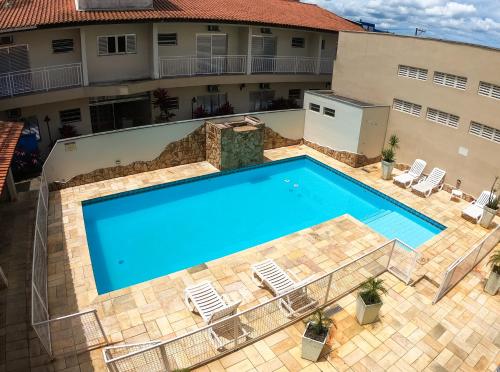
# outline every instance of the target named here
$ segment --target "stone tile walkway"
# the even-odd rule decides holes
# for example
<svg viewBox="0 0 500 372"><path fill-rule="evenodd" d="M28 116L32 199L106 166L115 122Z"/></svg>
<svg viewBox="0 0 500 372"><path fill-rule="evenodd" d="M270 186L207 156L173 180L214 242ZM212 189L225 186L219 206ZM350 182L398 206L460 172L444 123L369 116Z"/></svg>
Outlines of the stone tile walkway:
<svg viewBox="0 0 500 372"><path fill-rule="evenodd" d="M135 342L169 338L199 327L202 323L200 318L190 312L183 303L181 294L185 286L203 279L212 280L218 289L244 298L243 309L271 298L269 292L258 288L249 278L249 265L265 257L275 258L279 263L303 278L313 273L334 269L351 258L377 246L385 239L347 215L262 245L207 263L207 269L195 272L186 270L103 295L97 295L85 235L81 205L82 200L218 171L207 163L203 162L144 173L62 190L51 193L49 219L49 305L52 316L63 315L95 307L112 342ZM432 280L439 281L446 266L476 243L487 231L461 218L460 211L467 203L449 201L449 194L442 191L424 199L381 179L378 166L370 166L365 170L351 168L305 146L294 146L266 151L265 156L271 160L307 154L389 195L446 225L447 229L420 248L424 258L418 269L419 276L425 275ZM376 349L361 334L376 343L352 318L353 299L352 294L341 301L344 311L336 315L339 325L339 346L344 347L332 363L307 364L297 357L297 338L300 333L300 323L214 363L209 368L226 368L232 370L257 367L260 357L267 363L261 370L272 370L284 367L292 371L302 368L317 370L322 366L341 370L353 367ZM409 337L420 327L427 333L428 329L419 323L413 328L405 316L417 316L415 308L420 310L419 317L435 323L432 328L449 316L444 325L447 329L460 323L464 311L453 310L453 305L447 312L446 302L431 307L431 298L437 289L424 279L415 287L407 287L390 275L386 275L392 289L384 311L384 321L380 331L387 338L380 341L394 354L375 355L371 357L381 368L406 366L397 356L403 352L394 345L397 344L407 352L414 349L398 335ZM104 368L101 351L96 350L74 357L74 347L68 329L61 328L53 332L53 346L56 353L69 355L58 359L52 366L55 370L100 370ZM487 301L477 294L477 288L471 301L479 300L477 306L482 308ZM498 324L498 302L494 302L496 318ZM415 365L408 356L404 363ZM451 356L446 361L438 360L440 365L446 365ZM279 356L293 364L287 366ZM491 365L491 357L486 364Z"/></svg>

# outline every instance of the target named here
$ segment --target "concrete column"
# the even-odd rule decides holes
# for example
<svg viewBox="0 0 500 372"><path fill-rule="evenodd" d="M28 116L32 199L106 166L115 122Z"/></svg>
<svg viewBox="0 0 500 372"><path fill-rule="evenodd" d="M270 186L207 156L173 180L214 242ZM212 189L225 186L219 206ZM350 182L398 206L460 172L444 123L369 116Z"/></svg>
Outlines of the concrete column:
<svg viewBox="0 0 500 372"><path fill-rule="evenodd" d="M320 74L321 58L322 52L321 48L322 42L323 39L322 34L318 34L319 38L318 48L317 55L317 59L316 74Z"/></svg>
<svg viewBox="0 0 500 372"><path fill-rule="evenodd" d="M82 26L79 31L80 31L80 38L81 58L83 82L84 87L89 85L88 68L87 60L86 41L86 35L85 30Z"/></svg>
<svg viewBox="0 0 500 372"><path fill-rule="evenodd" d="M246 70L247 75L250 75L251 74L252 62L252 57L251 59L252 53L252 28L250 25L248 28L248 36L247 59L247 72Z"/></svg>
<svg viewBox="0 0 500 372"><path fill-rule="evenodd" d="M152 70L151 75L152 79L158 79L160 78L159 67L159 61L158 40L158 24L154 23L153 22L152 29Z"/></svg>
<svg viewBox="0 0 500 372"><path fill-rule="evenodd" d="M9 195L10 201L16 201L17 199L17 193L15 185L14 180L11 169L9 169L5 183L6 183L7 189Z"/></svg>

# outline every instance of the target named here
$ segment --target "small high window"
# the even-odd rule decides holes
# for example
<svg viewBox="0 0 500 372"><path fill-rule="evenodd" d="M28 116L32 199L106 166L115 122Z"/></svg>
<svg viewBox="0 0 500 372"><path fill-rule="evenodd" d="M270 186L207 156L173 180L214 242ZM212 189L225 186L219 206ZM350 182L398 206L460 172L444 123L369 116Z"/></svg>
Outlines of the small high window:
<svg viewBox="0 0 500 372"><path fill-rule="evenodd" d="M136 53L136 34L129 34L127 35L101 36L98 37L98 55L102 56L104 55L127 54L132 54Z"/></svg>
<svg viewBox="0 0 500 372"><path fill-rule="evenodd" d="M293 37L292 40L291 46L294 48L304 48L305 46L305 39L301 37Z"/></svg>
<svg viewBox="0 0 500 372"><path fill-rule="evenodd" d="M309 109L312 111L316 112L320 112L320 105L314 103L310 103L309 105Z"/></svg>
<svg viewBox="0 0 500 372"><path fill-rule="evenodd" d="M497 143L500 143L500 130L491 127L483 124L472 121L470 126L469 133L483 138Z"/></svg>
<svg viewBox="0 0 500 372"><path fill-rule="evenodd" d="M324 107L323 110L323 114L327 116L334 117L335 117L335 110L330 108Z"/></svg>
<svg viewBox="0 0 500 372"><path fill-rule="evenodd" d="M72 52L74 49L74 44L73 39L58 39L56 40L52 40L52 45L53 53L63 53Z"/></svg>
<svg viewBox="0 0 500 372"><path fill-rule="evenodd" d="M397 111L403 112L408 114L416 116L420 116L421 112L422 106L417 104L402 100L398 99L394 99L393 104L393 109Z"/></svg>
<svg viewBox="0 0 500 372"><path fill-rule="evenodd" d="M479 85L478 94L484 96L493 98L498 99L500 99L500 86L485 82L481 81Z"/></svg>
<svg viewBox="0 0 500 372"><path fill-rule="evenodd" d="M81 113L80 108L75 108L77 109L72 109L64 110L59 112L60 122L62 125L67 124L79 122L81 122Z"/></svg>
<svg viewBox="0 0 500 372"><path fill-rule="evenodd" d="M427 117L426 115L427 120L435 122L444 125L455 128L457 128L459 124L459 117L455 115L438 110L432 108L428 108L427 113Z"/></svg>
<svg viewBox="0 0 500 372"><path fill-rule="evenodd" d="M165 34L158 34L158 45L161 46L170 46L177 45L177 33L167 33Z"/></svg>
<svg viewBox="0 0 500 372"><path fill-rule="evenodd" d="M441 85L458 89L463 90L465 90L467 81L466 77L449 74L441 72L435 72L433 80L435 84Z"/></svg>
<svg viewBox="0 0 500 372"><path fill-rule="evenodd" d="M424 81L427 80L428 70L426 69L403 65L399 65L398 68L398 75L400 76Z"/></svg>
<svg viewBox="0 0 500 372"><path fill-rule="evenodd" d="M167 100L167 109L170 110L179 109L179 97L169 97Z"/></svg>

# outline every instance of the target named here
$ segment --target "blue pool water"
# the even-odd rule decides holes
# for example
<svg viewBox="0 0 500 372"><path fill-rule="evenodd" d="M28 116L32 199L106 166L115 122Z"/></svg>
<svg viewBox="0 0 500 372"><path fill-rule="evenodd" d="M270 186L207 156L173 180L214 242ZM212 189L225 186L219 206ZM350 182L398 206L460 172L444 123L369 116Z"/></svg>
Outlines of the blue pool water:
<svg viewBox="0 0 500 372"><path fill-rule="evenodd" d="M443 230L445 227L365 185L308 157L300 157L238 171L200 177L141 190L83 202L83 211L87 237L97 289L100 294L139 283L224 256L323 222L347 213L361 221L389 239L397 238L413 247L417 247Z"/></svg>

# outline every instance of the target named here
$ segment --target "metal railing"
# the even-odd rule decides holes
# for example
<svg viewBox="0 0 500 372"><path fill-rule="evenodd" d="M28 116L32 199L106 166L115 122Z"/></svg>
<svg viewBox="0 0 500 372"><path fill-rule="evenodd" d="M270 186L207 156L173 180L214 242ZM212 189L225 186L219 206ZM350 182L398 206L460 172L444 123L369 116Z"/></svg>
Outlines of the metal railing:
<svg viewBox="0 0 500 372"><path fill-rule="evenodd" d="M398 241L392 240L370 252L326 274L288 292L249 309L199 329L166 341L155 341L139 344L126 344L104 348L103 353L106 364L111 371L159 371L194 368L216 359L235 350L257 341L285 327L310 314L318 308L331 304L358 287L368 279L380 275L388 270L406 281L411 274L413 260L396 258L416 255L415 251ZM295 317L290 317L282 308L282 303L289 296L302 296L300 301L294 301L294 306L305 310ZM402 264L408 267L400 267L394 272L389 269ZM224 339L223 348L220 342L214 341Z"/></svg>
<svg viewBox="0 0 500 372"><path fill-rule="evenodd" d="M319 73L322 74L331 74L333 73L333 69L334 61L333 57L329 58L321 58L319 62Z"/></svg>
<svg viewBox="0 0 500 372"><path fill-rule="evenodd" d="M433 301L433 305L436 303L449 291L473 269L500 241L500 226L497 226L495 229L475 245L464 255L455 260L445 271L439 288Z"/></svg>
<svg viewBox="0 0 500 372"><path fill-rule="evenodd" d="M42 346L49 356L80 351L109 343L95 309L88 310L56 318L50 319L48 295L48 222L49 200L49 189L45 174L45 167L43 167L40 179L40 185L37 203L33 249L31 286L32 292L31 300L32 326ZM52 343L53 334L59 340L65 339L63 343L59 343L62 347L54 350Z"/></svg>
<svg viewBox="0 0 500 372"><path fill-rule="evenodd" d="M0 97L12 96L29 93L43 91L81 86L83 82L81 62L80 63L69 64L43 67L0 74Z"/></svg>
<svg viewBox="0 0 500 372"><path fill-rule="evenodd" d="M284 56L252 56L251 64L252 68L252 73L273 73L280 74L284 73L297 74L314 74L318 73L318 58L310 57Z"/></svg>
<svg viewBox="0 0 500 372"><path fill-rule="evenodd" d="M246 74L246 55L225 55L223 56L201 57L191 56L160 57L159 61L160 77L192 76L201 75Z"/></svg>

